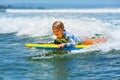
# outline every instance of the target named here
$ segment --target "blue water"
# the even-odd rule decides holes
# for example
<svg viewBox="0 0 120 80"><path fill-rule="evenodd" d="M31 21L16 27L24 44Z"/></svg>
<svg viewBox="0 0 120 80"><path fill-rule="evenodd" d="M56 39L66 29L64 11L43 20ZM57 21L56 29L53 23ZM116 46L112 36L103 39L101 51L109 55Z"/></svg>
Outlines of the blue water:
<svg viewBox="0 0 120 80"><path fill-rule="evenodd" d="M97 12L96 14L96 10L92 12L79 12L77 9L75 12L71 12L71 9L66 12L62 11L63 12L55 12L52 10L53 12L40 12L38 9L37 11L31 10L34 12L24 12L27 10L25 10L18 12L14 10L13 11L1 12L0 13L0 80L54 80L119 80L120 78L120 46L119 48L120 42L120 13L116 11L117 12L101 12L103 13ZM52 33L51 28L52 23L57 20L60 20L64 22L66 30L79 36L83 35L86 36L93 37L94 35L99 33L102 34L108 38L108 39L109 40L104 43L97 44L89 47L85 49L78 51L60 52L32 49L27 48L23 45L26 43L32 43L49 42L53 41L54 37ZM45 56L44 54L50 54L49 56ZM56 54L59 53L61 54Z"/></svg>

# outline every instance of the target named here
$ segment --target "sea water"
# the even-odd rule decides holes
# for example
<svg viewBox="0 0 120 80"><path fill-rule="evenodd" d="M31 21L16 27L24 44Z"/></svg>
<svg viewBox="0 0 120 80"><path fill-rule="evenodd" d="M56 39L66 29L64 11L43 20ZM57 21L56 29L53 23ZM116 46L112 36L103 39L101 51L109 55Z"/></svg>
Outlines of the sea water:
<svg viewBox="0 0 120 80"><path fill-rule="evenodd" d="M31 9L8 9L0 11L0 80L55 80L119 80L120 78L120 9L115 8L117 9L51 9L47 10ZM66 31L67 31L74 34L78 36L83 36L94 37L96 33L97 34L101 34L107 37L107 41L103 43L93 45L89 47L78 51L75 51L61 52L66 54L59 54L59 50L55 52L53 51L40 50L27 48L23 45L26 43L34 43L51 42L53 41L55 37L52 32L51 27L54 21L58 21L58 20L62 21L64 23ZM58 53L57 55L51 54L53 53ZM46 53L51 55L45 56Z"/></svg>

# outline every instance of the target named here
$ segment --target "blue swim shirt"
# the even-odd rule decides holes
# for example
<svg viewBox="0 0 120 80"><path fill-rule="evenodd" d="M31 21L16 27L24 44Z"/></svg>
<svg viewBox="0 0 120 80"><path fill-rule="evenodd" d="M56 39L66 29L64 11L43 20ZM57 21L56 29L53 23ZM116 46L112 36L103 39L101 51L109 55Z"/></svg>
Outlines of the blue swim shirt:
<svg viewBox="0 0 120 80"><path fill-rule="evenodd" d="M78 43L82 43L82 39L81 41L80 37L74 35L69 33L69 32L64 31L63 35L67 40L68 38L68 43L65 43L65 47L73 47Z"/></svg>

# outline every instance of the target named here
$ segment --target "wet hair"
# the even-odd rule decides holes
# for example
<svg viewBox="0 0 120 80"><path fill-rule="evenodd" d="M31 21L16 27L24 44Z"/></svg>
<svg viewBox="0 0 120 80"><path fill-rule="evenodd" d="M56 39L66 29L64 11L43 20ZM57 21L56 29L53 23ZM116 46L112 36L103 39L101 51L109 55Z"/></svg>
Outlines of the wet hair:
<svg viewBox="0 0 120 80"><path fill-rule="evenodd" d="M64 24L60 21L55 21L52 26L52 28L57 27L55 28L60 28L64 30Z"/></svg>

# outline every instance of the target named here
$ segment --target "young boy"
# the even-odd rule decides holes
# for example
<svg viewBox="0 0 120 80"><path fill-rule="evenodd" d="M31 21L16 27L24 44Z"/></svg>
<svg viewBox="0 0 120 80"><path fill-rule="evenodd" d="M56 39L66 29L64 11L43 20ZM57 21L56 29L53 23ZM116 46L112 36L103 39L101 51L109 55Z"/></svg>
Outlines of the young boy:
<svg viewBox="0 0 120 80"><path fill-rule="evenodd" d="M104 38L95 38L93 39L86 37L83 39L72 34L71 34L64 29L64 24L60 21L55 21L52 26L53 34L57 37L54 41L55 44L59 44L58 47L58 48L67 47L73 47L77 44L83 44L88 45L101 42L105 41L107 40L103 37Z"/></svg>

